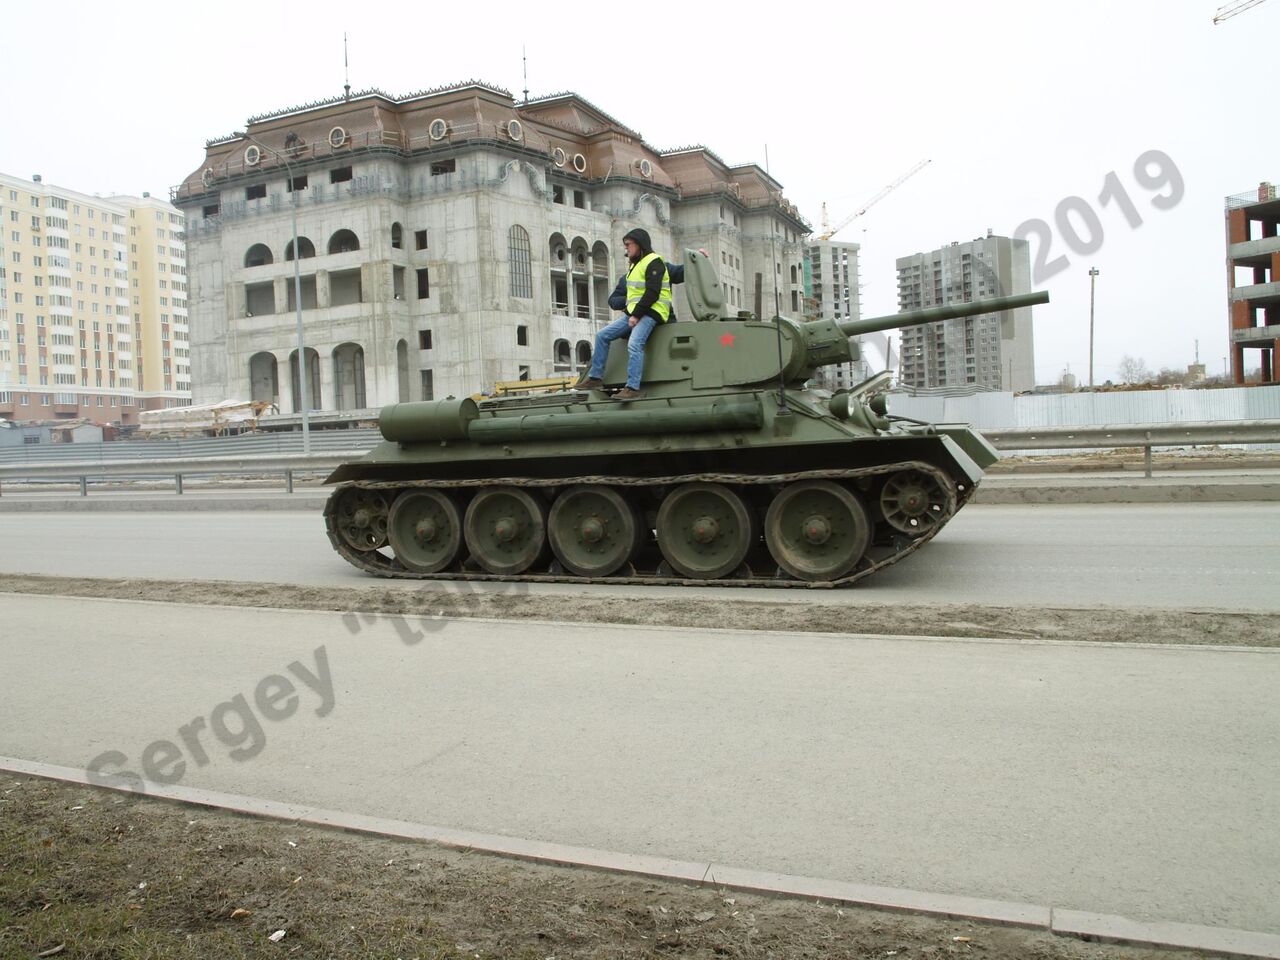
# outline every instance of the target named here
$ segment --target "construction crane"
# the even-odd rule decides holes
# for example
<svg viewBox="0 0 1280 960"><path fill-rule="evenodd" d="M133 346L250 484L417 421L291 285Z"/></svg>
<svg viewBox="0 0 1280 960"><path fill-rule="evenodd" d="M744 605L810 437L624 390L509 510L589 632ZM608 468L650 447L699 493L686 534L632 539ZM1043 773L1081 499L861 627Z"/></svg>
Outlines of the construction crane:
<svg viewBox="0 0 1280 960"><path fill-rule="evenodd" d="M1232 0L1234 1L1219 8L1213 19L1215 25L1264 2L1266 0Z"/></svg>
<svg viewBox="0 0 1280 960"><path fill-rule="evenodd" d="M885 187L863 204L863 206L842 220L833 227L829 224L826 203L822 204L822 216L821 220L823 232L815 238L819 241L830 240L833 236L863 214L899 186L917 173L930 163L931 159L923 159L894 181ZM1261 2L1261 0L1251 0L1251 2Z"/></svg>

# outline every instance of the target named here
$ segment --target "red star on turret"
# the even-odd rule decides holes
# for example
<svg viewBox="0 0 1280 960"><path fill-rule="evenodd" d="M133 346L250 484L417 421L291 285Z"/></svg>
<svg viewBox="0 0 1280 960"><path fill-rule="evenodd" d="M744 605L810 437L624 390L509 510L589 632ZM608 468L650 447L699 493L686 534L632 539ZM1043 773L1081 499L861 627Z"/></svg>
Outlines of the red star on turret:
<svg viewBox="0 0 1280 960"><path fill-rule="evenodd" d="M730 333L727 333L720 336L719 339L721 345L732 347L737 336Z"/></svg>

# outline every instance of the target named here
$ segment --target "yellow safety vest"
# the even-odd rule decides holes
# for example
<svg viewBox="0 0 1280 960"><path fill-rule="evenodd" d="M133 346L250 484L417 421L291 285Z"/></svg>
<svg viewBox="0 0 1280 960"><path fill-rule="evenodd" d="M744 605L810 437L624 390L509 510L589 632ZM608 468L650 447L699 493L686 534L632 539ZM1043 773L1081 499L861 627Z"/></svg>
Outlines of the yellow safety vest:
<svg viewBox="0 0 1280 960"><path fill-rule="evenodd" d="M651 261L658 258L657 253L649 253L634 264L628 273L626 278L627 312L629 316L646 292L646 270ZM661 291L658 299L649 310L663 323L669 320L672 310L672 292L669 274L664 263L664 271Z"/></svg>

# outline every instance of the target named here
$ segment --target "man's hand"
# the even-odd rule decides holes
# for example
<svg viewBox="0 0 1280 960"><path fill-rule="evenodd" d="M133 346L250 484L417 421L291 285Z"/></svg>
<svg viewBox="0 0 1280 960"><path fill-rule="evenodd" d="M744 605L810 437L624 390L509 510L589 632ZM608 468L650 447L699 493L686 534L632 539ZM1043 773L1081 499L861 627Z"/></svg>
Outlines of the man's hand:
<svg viewBox="0 0 1280 960"><path fill-rule="evenodd" d="M628 319L628 324L630 328L634 329L638 322L639 322L639 318L631 315Z"/></svg>

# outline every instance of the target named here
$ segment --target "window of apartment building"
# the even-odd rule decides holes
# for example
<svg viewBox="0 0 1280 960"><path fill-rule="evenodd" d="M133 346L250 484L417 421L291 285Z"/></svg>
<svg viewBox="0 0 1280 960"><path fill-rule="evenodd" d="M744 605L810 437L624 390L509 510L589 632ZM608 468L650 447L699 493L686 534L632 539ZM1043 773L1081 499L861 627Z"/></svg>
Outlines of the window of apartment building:
<svg viewBox="0 0 1280 960"><path fill-rule="evenodd" d="M420 268L416 270L417 288L417 299L427 299L430 295L429 272L428 268Z"/></svg>
<svg viewBox="0 0 1280 960"><path fill-rule="evenodd" d="M433 371L430 369L424 369L420 371L421 387L421 400L430 400L434 399L433 379ZM25 402L25 394L23 398Z"/></svg>
<svg viewBox="0 0 1280 960"><path fill-rule="evenodd" d="M584 191L575 189L573 192L573 204L575 208L586 209L586 195Z"/></svg>
<svg viewBox="0 0 1280 960"><path fill-rule="evenodd" d="M393 269L393 298L396 300L403 300L405 296L405 267L395 266Z"/></svg>
<svg viewBox="0 0 1280 960"><path fill-rule="evenodd" d="M509 231L510 296L532 299L531 246L528 233L520 225L513 225Z"/></svg>
<svg viewBox="0 0 1280 960"><path fill-rule="evenodd" d="M425 229L415 231L415 250L423 250L428 248L428 231Z"/></svg>
<svg viewBox="0 0 1280 960"><path fill-rule="evenodd" d="M528 346L528 326L520 325L516 327L517 345L522 346Z"/></svg>
<svg viewBox="0 0 1280 960"><path fill-rule="evenodd" d="M565 204L565 196L564 187L560 185L553 185L552 189L553 193L553 203L560 204Z"/></svg>
<svg viewBox="0 0 1280 960"><path fill-rule="evenodd" d="M429 330L419 330L419 350L428 350L432 349L432 332Z"/></svg>
<svg viewBox="0 0 1280 960"><path fill-rule="evenodd" d="M397 222L392 224L391 233L391 247L394 249L402 249L403 244L402 237L403 232L401 224Z"/></svg>
<svg viewBox="0 0 1280 960"><path fill-rule="evenodd" d="M518 368L518 379L521 381L529 381L531 371L529 366L525 365L520 365Z"/></svg>
<svg viewBox="0 0 1280 960"><path fill-rule="evenodd" d="M308 185L308 175L302 175L287 179L286 183L288 192L292 192L307 189Z"/></svg>
<svg viewBox="0 0 1280 960"><path fill-rule="evenodd" d="M330 184L352 181L352 166L343 167L331 169L329 172Z"/></svg>
<svg viewBox="0 0 1280 960"><path fill-rule="evenodd" d="M430 167L430 175L435 176L456 173L456 159L450 158L450 159L433 162Z"/></svg>
<svg viewBox="0 0 1280 960"><path fill-rule="evenodd" d="M246 200L262 199L266 197L266 184L257 184L246 187L245 192L245 196Z"/></svg>
<svg viewBox="0 0 1280 960"><path fill-rule="evenodd" d="M210 218L218 216L220 211L220 205L216 203L209 205L202 206L202 216L205 218ZM79 251L79 243L75 246Z"/></svg>

